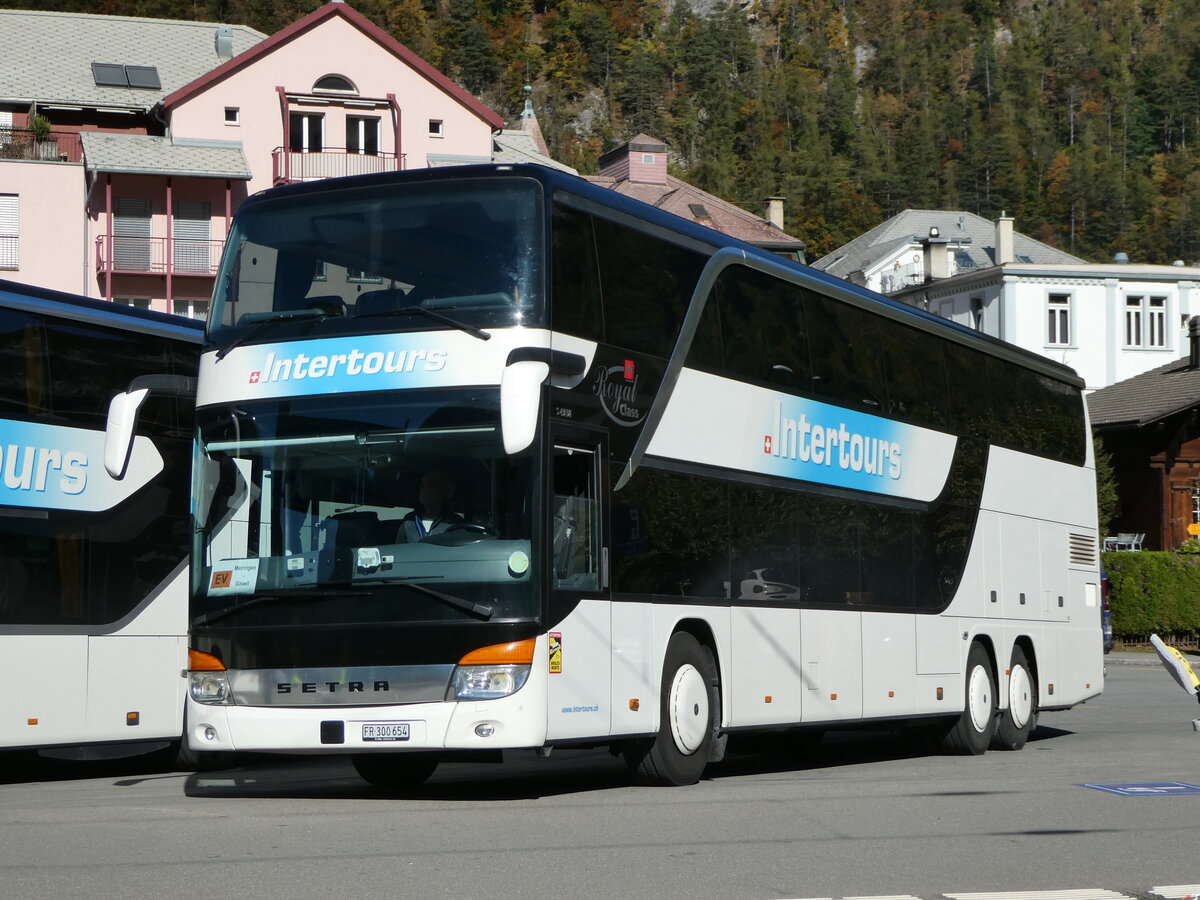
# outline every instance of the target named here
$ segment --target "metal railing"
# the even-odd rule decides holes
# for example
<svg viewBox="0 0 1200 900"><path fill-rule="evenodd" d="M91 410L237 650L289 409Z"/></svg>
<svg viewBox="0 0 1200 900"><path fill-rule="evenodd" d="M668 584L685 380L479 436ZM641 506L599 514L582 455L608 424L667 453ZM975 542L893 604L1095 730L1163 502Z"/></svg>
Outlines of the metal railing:
<svg viewBox="0 0 1200 900"><path fill-rule="evenodd" d="M194 240L160 237L133 237L101 234L96 240L96 267L99 272L138 274L167 274L189 276L212 276L217 273L224 242L215 240Z"/></svg>
<svg viewBox="0 0 1200 900"><path fill-rule="evenodd" d="M279 147L272 151L273 173L273 184L281 184L353 175L399 171L404 168L405 154L383 153L368 154L344 149L330 148L314 152L298 152Z"/></svg>
<svg viewBox="0 0 1200 900"><path fill-rule="evenodd" d="M6 159L28 161L47 161L81 163L83 159L82 141L78 133L51 131L46 138L35 138L31 132L21 128L0 128L0 159Z"/></svg>

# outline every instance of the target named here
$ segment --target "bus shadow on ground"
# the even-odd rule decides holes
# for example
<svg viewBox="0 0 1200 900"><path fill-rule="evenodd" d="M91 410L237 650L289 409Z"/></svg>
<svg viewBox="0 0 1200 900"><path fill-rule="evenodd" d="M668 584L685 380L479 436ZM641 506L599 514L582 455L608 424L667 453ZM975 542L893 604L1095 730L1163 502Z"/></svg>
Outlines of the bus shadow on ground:
<svg viewBox="0 0 1200 900"><path fill-rule="evenodd" d="M526 800L624 788L637 787L622 759L603 749L558 749L546 760L526 751L508 752L504 763L444 763L427 783L407 789L387 789L369 785L356 774L348 759L341 757L250 757L229 771L199 772L186 777L185 795L198 799L249 798L420 800L449 802ZM937 755L928 741L910 734L866 729L828 733L819 744L802 735L733 735L724 761L710 765L703 779L709 781L748 776L807 772ZM1051 740L1072 733L1041 726L1030 738L1030 742Z"/></svg>
<svg viewBox="0 0 1200 900"><path fill-rule="evenodd" d="M39 755L36 751L0 751L0 785L74 781L96 779L122 778L128 776L145 776L139 780L150 778L174 777L180 774L174 768L174 751L161 750L130 756L107 758L88 758L86 753L79 754L79 758L51 758Z"/></svg>

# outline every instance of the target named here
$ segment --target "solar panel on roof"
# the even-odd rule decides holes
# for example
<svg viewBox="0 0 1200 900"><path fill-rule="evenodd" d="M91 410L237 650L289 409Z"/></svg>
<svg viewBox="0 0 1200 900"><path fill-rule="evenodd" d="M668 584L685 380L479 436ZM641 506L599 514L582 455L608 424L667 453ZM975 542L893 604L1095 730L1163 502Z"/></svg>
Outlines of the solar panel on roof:
<svg viewBox="0 0 1200 900"><path fill-rule="evenodd" d="M126 67L122 65L93 62L91 65L95 84L99 86L110 86L127 87Z"/></svg>
<svg viewBox="0 0 1200 900"><path fill-rule="evenodd" d="M125 65L124 69L128 80L128 86L132 88L149 89L157 90L161 88L161 84L157 68L153 66L145 66Z"/></svg>

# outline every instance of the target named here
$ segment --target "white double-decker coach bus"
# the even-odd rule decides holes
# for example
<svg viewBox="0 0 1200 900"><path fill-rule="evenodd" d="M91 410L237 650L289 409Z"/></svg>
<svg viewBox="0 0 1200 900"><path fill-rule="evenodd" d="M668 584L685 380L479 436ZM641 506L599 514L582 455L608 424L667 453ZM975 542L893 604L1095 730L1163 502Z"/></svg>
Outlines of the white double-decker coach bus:
<svg viewBox="0 0 1200 900"><path fill-rule="evenodd" d="M502 166L418 171L288 186L250 198L239 210L217 284L199 380L189 736L194 749L347 754L367 781L388 786L424 780L441 760L494 759L505 749L610 745L646 782L694 783L736 730L834 727L867 721L925 724L957 752L1021 748L1040 710L1067 708L1101 692L1102 668L1094 474L1080 381L1071 370L547 168Z"/></svg>
<svg viewBox="0 0 1200 900"><path fill-rule="evenodd" d="M160 395L165 384L194 384L203 330L198 322L0 280L0 682L0 746L62 753L87 745L105 744L104 756L136 753L181 740L185 690L180 674L187 664L189 499L194 414L192 398ZM110 399L132 384L161 389L142 409L139 428L116 479L106 472L104 458L106 417Z"/></svg>

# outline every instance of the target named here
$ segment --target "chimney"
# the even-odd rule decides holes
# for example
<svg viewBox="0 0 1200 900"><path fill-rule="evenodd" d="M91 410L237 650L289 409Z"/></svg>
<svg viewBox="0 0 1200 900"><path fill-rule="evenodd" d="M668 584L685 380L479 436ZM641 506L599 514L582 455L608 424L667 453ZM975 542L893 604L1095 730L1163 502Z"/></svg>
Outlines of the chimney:
<svg viewBox="0 0 1200 900"><path fill-rule="evenodd" d="M949 239L940 236L940 229L936 226L931 226L928 237L920 242L923 246L925 279L927 282L939 279L949 278L949 256L948 251Z"/></svg>
<svg viewBox="0 0 1200 900"><path fill-rule="evenodd" d="M221 25L216 28L215 39L215 50L218 57L224 59L229 59L233 57L233 30L231 26Z"/></svg>
<svg viewBox="0 0 1200 900"><path fill-rule="evenodd" d="M776 228L782 231L784 227L784 207L785 197L773 196L765 198L766 208L767 209L766 218L767 223Z"/></svg>
<svg viewBox="0 0 1200 900"><path fill-rule="evenodd" d="M1194 370L1200 368L1200 316L1193 316L1189 319L1188 328L1188 333L1190 349L1189 358L1189 369Z"/></svg>
<svg viewBox="0 0 1200 900"><path fill-rule="evenodd" d="M1002 211L1001 216L996 220L995 243L995 265L1005 265L1015 261L1013 242L1013 217L1009 217Z"/></svg>

